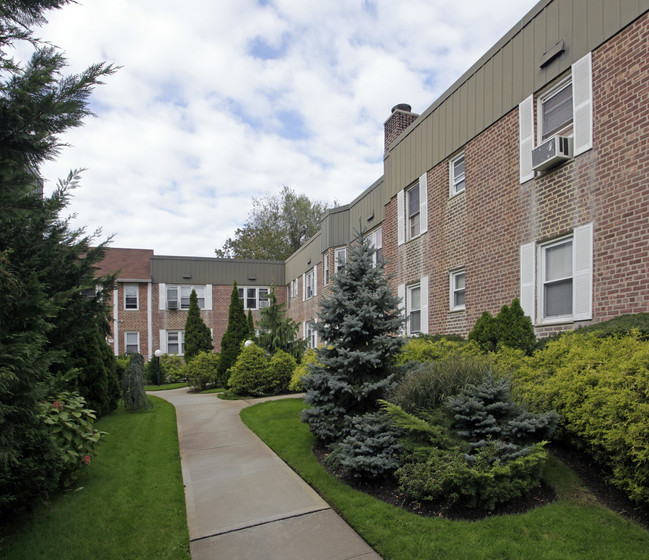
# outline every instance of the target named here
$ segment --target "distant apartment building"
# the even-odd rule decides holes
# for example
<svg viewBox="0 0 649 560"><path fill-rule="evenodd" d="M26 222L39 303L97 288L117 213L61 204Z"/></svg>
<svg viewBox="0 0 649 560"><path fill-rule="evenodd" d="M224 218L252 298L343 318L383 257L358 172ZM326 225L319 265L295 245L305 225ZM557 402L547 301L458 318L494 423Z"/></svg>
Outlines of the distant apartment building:
<svg viewBox="0 0 649 560"><path fill-rule="evenodd" d="M320 231L284 262L245 261L154 256L152 251L111 249L104 270L123 268L114 301L113 347L116 353L137 349L150 357L155 349L182 354L183 309L193 285L202 295L202 312L213 333L216 350L226 326L231 285L236 280L246 307L259 314L272 284L310 346L318 343L314 328L320 299L330 286L332 276L345 261L347 245L360 229L377 250L376 259L384 261L407 320L407 334L440 333L467 335L483 310L494 313L517 296L540 336L621 315L649 310L649 0L608 0L604 2L542 0L532 10L422 114L415 114L406 103L395 106L385 124L384 174L348 205L330 210L322 220Z"/></svg>

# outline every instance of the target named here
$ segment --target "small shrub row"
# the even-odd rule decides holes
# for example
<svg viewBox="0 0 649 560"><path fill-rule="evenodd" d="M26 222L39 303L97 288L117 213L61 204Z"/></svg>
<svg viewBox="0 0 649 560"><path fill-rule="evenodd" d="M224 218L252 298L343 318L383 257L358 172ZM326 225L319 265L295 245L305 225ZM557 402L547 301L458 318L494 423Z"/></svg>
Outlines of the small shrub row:
<svg viewBox="0 0 649 560"><path fill-rule="evenodd" d="M253 343L243 348L231 370L228 385L231 390L238 395L267 396L279 394L287 391L292 377L297 365L294 357L279 349L269 360L263 349Z"/></svg>

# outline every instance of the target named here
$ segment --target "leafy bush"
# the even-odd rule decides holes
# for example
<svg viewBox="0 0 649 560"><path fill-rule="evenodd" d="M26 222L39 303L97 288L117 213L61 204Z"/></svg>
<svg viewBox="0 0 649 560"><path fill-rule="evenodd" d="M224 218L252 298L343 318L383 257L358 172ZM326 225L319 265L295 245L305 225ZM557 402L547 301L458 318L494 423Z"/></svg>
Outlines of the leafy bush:
<svg viewBox="0 0 649 560"><path fill-rule="evenodd" d="M431 362L443 359L451 355L457 355L461 354L470 355L476 355L480 353L479 347L474 343L468 344L459 337L449 337L437 336L433 337L419 336L409 340L403 347L401 351L398 355L398 364L404 364L411 362Z"/></svg>
<svg viewBox="0 0 649 560"><path fill-rule="evenodd" d="M211 386L215 385L217 380L217 372L219 359L219 355L211 352L201 352L196 355L192 361L185 366L185 371L188 382L191 386L200 391L204 390Z"/></svg>
<svg viewBox="0 0 649 560"><path fill-rule="evenodd" d="M287 391L293 374L297 366L297 362L293 356L282 350L278 350L271 358L269 362L268 373L264 390L267 394L276 395Z"/></svg>
<svg viewBox="0 0 649 560"><path fill-rule="evenodd" d="M382 476L395 470L399 465L399 455L403 451L398 439L403 435L403 431L393 425L386 414L382 412L377 412L351 418L350 435L337 445L337 452L340 463L352 476L362 478L374 478Z"/></svg>
<svg viewBox="0 0 649 560"><path fill-rule="evenodd" d="M301 363L295 368L288 387L290 391L297 392L302 392L304 389L302 382L303 377L309 373L309 364L317 363L317 354L315 349L311 348L304 353Z"/></svg>
<svg viewBox="0 0 649 560"><path fill-rule="evenodd" d="M526 361L515 377L515 385L520 397L529 401L538 410L554 408L562 415L560 427L565 438L586 450L596 461L610 469L610 480L630 497L639 502L649 503L649 343L637 332L627 336L610 336L602 338L593 333L585 334L578 331L563 336L553 341Z"/></svg>
<svg viewBox="0 0 649 560"><path fill-rule="evenodd" d="M423 364L413 369L398 385L392 394L390 400L409 412L434 409L440 406L450 396L457 394L469 384L478 383L484 379L491 370L491 362L483 356L474 356L457 353L455 354L446 354L447 358Z"/></svg>
<svg viewBox="0 0 649 560"><path fill-rule="evenodd" d="M246 347L244 346L231 369L230 377L228 381L228 385L237 395L264 396L268 376L269 364L265 352L260 347L253 343Z"/></svg>
<svg viewBox="0 0 649 560"><path fill-rule="evenodd" d="M469 340L475 340L482 349L487 352L494 352L501 346L520 349L527 354L531 353L536 344L536 339L531 321L524 313L517 298L515 298L510 306L504 305L496 317L492 317L487 311L483 312L469 335Z"/></svg>
<svg viewBox="0 0 649 560"><path fill-rule="evenodd" d="M93 410L85 408L86 400L77 393L62 392L51 402L47 401L39 404L39 413L45 425L49 427L56 443L62 453L63 469L61 480L64 486L68 486L76 479L79 469L90 464L92 456L96 454L96 448L101 438L106 433L95 430L93 426L96 416Z"/></svg>
<svg viewBox="0 0 649 560"><path fill-rule="evenodd" d="M160 358L160 363L165 384L166 383L174 383L186 381L185 364L184 360L181 356L166 354L165 352Z"/></svg>

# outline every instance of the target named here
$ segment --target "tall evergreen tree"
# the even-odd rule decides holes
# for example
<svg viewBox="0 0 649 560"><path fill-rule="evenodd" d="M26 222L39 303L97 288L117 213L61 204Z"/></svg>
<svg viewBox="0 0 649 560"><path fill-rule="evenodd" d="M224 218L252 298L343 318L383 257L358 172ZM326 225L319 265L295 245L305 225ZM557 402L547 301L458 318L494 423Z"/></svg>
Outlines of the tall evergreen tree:
<svg viewBox="0 0 649 560"><path fill-rule="evenodd" d="M235 281L231 295L231 300L229 308L228 321L228 325L221 341L221 348L217 376L219 385L223 386L227 386L230 368L234 365L241 350L241 345L248 335L248 324L242 301L239 296L239 290Z"/></svg>
<svg viewBox="0 0 649 560"><path fill-rule="evenodd" d="M356 416L378 410L377 400L383 398L393 382L394 376L393 370L394 358L403 342L397 335L405 322L398 306L399 300L393 293L384 272L383 265L373 266L372 257L375 249L366 244L360 232L348 247L346 265L334 277L332 291L320 301L319 322L314 325L324 345L318 349L317 363L311 365L310 374L303 378L306 395L305 402L311 406L303 411L303 418L309 425L311 431L324 443L331 443L349 435L352 419Z"/></svg>
<svg viewBox="0 0 649 560"><path fill-rule="evenodd" d="M269 306L265 308L261 309L261 319L258 324L259 328L258 344L269 354L273 355L279 350L283 350L297 359L301 359L303 353L305 348L305 341L297 339L297 334L299 327L297 323L285 315L285 304L278 304L274 286L269 297Z"/></svg>
<svg viewBox="0 0 649 560"><path fill-rule="evenodd" d="M189 308L185 325L184 354L186 362L190 362L193 358L201 352L210 352L213 348L211 331L204 322L201 316L196 291L192 289L190 296Z"/></svg>
<svg viewBox="0 0 649 560"><path fill-rule="evenodd" d="M52 441L38 420L36 402L61 388L76 389L81 393L90 387L83 382L95 364L85 362L78 339L96 340L97 332L106 333L108 312L104 297L112 288L113 278L94 279L95 264L103 258L104 244L91 248L92 239L79 230L70 230L68 221L59 217L68 204L70 190L77 186L79 175L73 171L49 197L43 197L38 169L43 162L54 158L63 144L59 136L68 129L81 125L84 118L90 114L87 101L93 87L115 70L110 65L98 64L77 75L64 76L65 59L55 48L42 42L33 35L32 27L45 23L44 11L66 5L70 0L14 0L0 2L0 181L0 513L24 504L32 496L46 490L44 481L57 479L50 467L55 464ZM16 42L25 40L32 44L34 52L28 63L20 64L11 59L10 52ZM104 370L102 385L110 373Z"/></svg>
<svg viewBox="0 0 649 560"><path fill-rule="evenodd" d="M251 340L255 338L255 330L254 321L252 313L252 310L248 309L247 320L247 328L248 332L247 337Z"/></svg>

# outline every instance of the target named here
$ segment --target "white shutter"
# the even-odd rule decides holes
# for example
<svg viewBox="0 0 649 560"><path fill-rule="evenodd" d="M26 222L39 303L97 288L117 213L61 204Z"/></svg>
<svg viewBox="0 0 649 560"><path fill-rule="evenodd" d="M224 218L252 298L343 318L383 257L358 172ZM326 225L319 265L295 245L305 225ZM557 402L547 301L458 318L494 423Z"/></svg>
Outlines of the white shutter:
<svg viewBox="0 0 649 560"><path fill-rule="evenodd" d="M406 295L406 291L405 284L399 284L397 293L399 301L399 309L403 317L406 317L406 301L405 299ZM406 334L406 327L405 323L402 327L401 334Z"/></svg>
<svg viewBox="0 0 649 560"><path fill-rule="evenodd" d="M428 276L420 278L420 286L421 308L420 316L421 316L420 332L424 334L428 334L428 288L429 284L428 280Z"/></svg>
<svg viewBox="0 0 649 560"><path fill-rule="evenodd" d="M592 148L593 124L592 91L592 60L591 53L588 54L576 62L572 66L573 110L574 148L574 155L576 156Z"/></svg>
<svg viewBox="0 0 649 560"><path fill-rule="evenodd" d="M520 304L525 314L529 317L534 325L535 320L535 267L536 243L532 242L520 246Z"/></svg>
<svg viewBox="0 0 649 560"><path fill-rule="evenodd" d="M158 309L161 310L165 310L166 308L166 284L162 283L160 283L159 285L158 283L159 291L159 305Z"/></svg>
<svg viewBox="0 0 649 560"><path fill-rule="evenodd" d="M424 173L419 179L420 212L420 233L424 233L427 232L428 224L427 199L427 173Z"/></svg>
<svg viewBox="0 0 649 560"><path fill-rule="evenodd" d="M534 172L532 168L532 151L534 148L534 119L533 110L534 100L533 95L531 95L519 104L519 127L520 149L520 184L534 178Z"/></svg>
<svg viewBox="0 0 649 560"><path fill-rule="evenodd" d="M401 245L405 243L405 190L400 190L397 195L398 215L398 245Z"/></svg>
<svg viewBox="0 0 649 560"><path fill-rule="evenodd" d="M574 272L573 291L573 313L575 321L586 320L592 319L592 280L593 276L592 272L593 254L593 226L592 223L574 229L573 240L573 268Z"/></svg>
<svg viewBox="0 0 649 560"><path fill-rule="evenodd" d="M212 308L212 285L210 284L206 284L204 290L204 309L207 310L211 310Z"/></svg>
<svg viewBox="0 0 649 560"><path fill-rule="evenodd" d="M304 273L302 279L303 277L303 286L302 301L306 301L306 273Z"/></svg>
<svg viewBox="0 0 649 560"><path fill-rule="evenodd" d="M162 329L158 332L160 332L160 345L159 347L163 354L164 353L168 353L167 342L167 331L163 329Z"/></svg>
<svg viewBox="0 0 649 560"><path fill-rule="evenodd" d="M313 347L317 348L318 346L318 334L314 327L314 342L315 346ZM313 321L314 325L317 323L317 319L316 317Z"/></svg>
<svg viewBox="0 0 649 560"><path fill-rule="evenodd" d="M317 269L318 269L317 265L314 265L314 270L313 289L313 293L314 297L317 296L317 284L318 286L317 277Z"/></svg>

